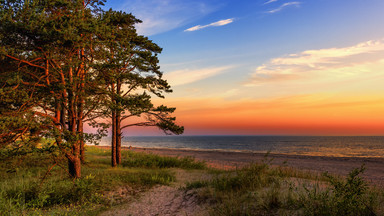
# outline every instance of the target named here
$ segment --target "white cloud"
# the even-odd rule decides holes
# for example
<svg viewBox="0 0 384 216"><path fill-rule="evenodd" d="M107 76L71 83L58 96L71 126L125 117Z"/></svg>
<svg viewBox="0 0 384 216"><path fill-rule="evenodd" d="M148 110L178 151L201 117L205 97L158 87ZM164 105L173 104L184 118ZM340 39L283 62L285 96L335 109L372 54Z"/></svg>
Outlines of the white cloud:
<svg viewBox="0 0 384 216"><path fill-rule="evenodd" d="M174 29L189 23L217 10L222 5L218 4L208 3L203 0L190 1L176 0L164 0L160 1L156 0L148 0L144 1L140 0L132 0L128 1L126 0L121 9L132 14L143 21L141 24L136 25L139 34L150 35L154 35Z"/></svg>
<svg viewBox="0 0 384 216"><path fill-rule="evenodd" d="M368 75L374 73L382 73L384 70L384 39L381 40L364 42L350 47L309 50L296 54L291 54L287 56L273 59L266 63L256 68L256 70L251 76L251 80L245 84L251 86L274 82L285 82L294 80L319 82L333 80L331 81L341 80L349 78L363 78Z"/></svg>
<svg viewBox="0 0 384 216"><path fill-rule="evenodd" d="M164 74L164 78L169 81L168 82L171 86L175 86L187 84L191 83L211 77L220 74L233 67L234 66L221 66L223 67L205 68L193 70L186 69L184 70L179 70L171 72Z"/></svg>
<svg viewBox="0 0 384 216"><path fill-rule="evenodd" d="M221 21L214 22L207 25L202 25L204 26L199 25L189 28L183 31L186 31L184 32L189 31L195 31L200 30L204 28L218 26L223 26L231 23L235 20L232 18L231 19L219 20Z"/></svg>
<svg viewBox="0 0 384 216"><path fill-rule="evenodd" d="M279 1L277 0L270 0L266 2L265 1L264 5L268 4Z"/></svg>
<svg viewBox="0 0 384 216"><path fill-rule="evenodd" d="M288 2L281 5L281 6L275 9L267 11L267 13L275 13L280 11L286 7L291 6L295 6L297 7L301 5L301 2ZM271 3L270 1L269 3ZM273 3L273 0L272 1Z"/></svg>

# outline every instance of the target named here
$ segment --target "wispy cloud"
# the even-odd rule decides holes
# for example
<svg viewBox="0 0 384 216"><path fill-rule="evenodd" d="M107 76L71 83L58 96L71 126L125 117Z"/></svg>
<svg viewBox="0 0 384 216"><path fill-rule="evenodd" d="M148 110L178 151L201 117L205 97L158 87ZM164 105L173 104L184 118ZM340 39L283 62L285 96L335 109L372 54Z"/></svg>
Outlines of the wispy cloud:
<svg viewBox="0 0 384 216"><path fill-rule="evenodd" d="M164 74L164 78L169 82L171 86L175 86L187 84L191 83L211 77L222 73L231 68L233 68L233 66L223 66L221 67L205 68L193 70L186 69L184 70L179 70L171 72Z"/></svg>
<svg viewBox="0 0 384 216"><path fill-rule="evenodd" d="M275 9L267 11L267 13L275 13L280 11L289 6L294 6L299 7L301 4L301 2L288 2L281 5L281 6ZM272 1L268 3L274 2L274 0L270 0Z"/></svg>
<svg viewBox="0 0 384 216"><path fill-rule="evenodd" d="M245 84L249 86L259 85L274 82L290 81L299 79L303 82L308 81L318 82L330 80L335 81L353 77L359 77L362 79L371 74L378 73L384 70L384 39L381 40L364 42L353 46L340 48L334 48L314 50L309 50L296 54L292 54L284 57L272 59L268 62L256 68L256 71L251 75L251 79Z"/></svg>
<svg viewBox="0 0 384 216"><path fill-rule="evenodd" d="M228 19L226 19L211 23L210 24L201 26L201 25L194 26L183 31L186 31L184 32L191 31L195 31L203 29L208 27L223 26L231 23L235 20L232 18Z"/></svg>
<svg viewBox="0 0 384 216"><path fill-rule="evenodd" d="M140 0L125 0L125 4L120 9L130 12L144 22L135 26L140 34L149 35L153 35L168 31L179 27L185 25L198 19L217 10L221 5L210 3L203 0L190 1L178 0L168 0L164 1L152 0L148 0L144 1Z"/></svg>
<svg viewBox="0 0 384 216"><path fill-rule="evenodd" d="M266 2L265 1L264 5L268 4L279 1L277 0L270 0Z"/></svg>

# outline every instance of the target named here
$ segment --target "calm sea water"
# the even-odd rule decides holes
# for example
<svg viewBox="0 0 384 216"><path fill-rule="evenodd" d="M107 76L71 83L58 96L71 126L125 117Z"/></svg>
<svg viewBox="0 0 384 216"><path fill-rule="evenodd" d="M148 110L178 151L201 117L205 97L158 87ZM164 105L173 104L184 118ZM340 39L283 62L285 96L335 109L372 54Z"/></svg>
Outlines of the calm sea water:
<svg viewBox="0 0 384 216"><path fill-rule="evenodd" d="M236 151L257 152L266 153L266 152L287 154L304 155L344 157L384 157L384 136L161 136L159 137L124 137L121 145L126 146L150 148L163 148L184 149L207 150ZM110 145L111 138L106 137L102 140L100 145Z"/></svg>

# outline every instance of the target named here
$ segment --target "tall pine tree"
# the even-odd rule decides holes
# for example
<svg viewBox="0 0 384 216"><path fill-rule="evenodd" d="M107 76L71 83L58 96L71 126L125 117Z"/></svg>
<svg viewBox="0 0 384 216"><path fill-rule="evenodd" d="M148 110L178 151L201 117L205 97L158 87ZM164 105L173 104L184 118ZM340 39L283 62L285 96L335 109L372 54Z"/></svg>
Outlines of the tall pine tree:
<svg viewBox="0 0 384 216"><path fill-rule="evenodd" d="M107 24L110 34L108 38L104 38L106 41L104 48L104 59L105 63L99 71L105 71L102 74L106 84L107 96L106 104L107 114L111 119L112 131L112 166L115 166L121 162L121 147L122 129L132 126L154 126L159 128L167 133L181 134L185 128L175 125L175 118L169 115L176 109L163 106L155 107L151 102L150 94L160 97L164 97L163 93L172 92L168 83L162 77L162 73L158 64L157 54L161 52L161 48L146 37L138 35L134 25L140 21L130 14L110 10L103 15L103 19ZM128 120L135 118L136 122Z"/></svg>
<svg viewBox="0 0 384 216"><path fill-rule="evenodd" d="M81 176L81 162L84 158L84 145L86 137L83 130L84 121L102 125L94 121L99 117L109 115L112 119L113 135L113 147L112 164L115 165L121 161L120 147L121 143L121 129L131 126L156 126L167 132L181 134L184 128L175 124L175 118L169 115L176 109L163 106L154 107L150 99L150 93L162 98L164 92L172 92L167 82L162 79L162 74L159 69L157 55L162 49L145 37L137 35L134 25L139 21L130 14L111 10L107 11L102 10L103 1L95 0L53 0L49 1L31 0L0 0L0 147L11 145L22 147L36 144L39 138L44 137L54 140L54 144L68 160L68 169L71 176L77 178ZM123 121L131 117L145 117L144 121L123 124Z"/></svg>
<svg viewBox="0 0 384 216"><path fill-rule="evenodd" d="M32 137L45 137L52 138L59 149L68 160L68 169L71 176L77 178L81 176L80 151L83 140L83 122L85 110L89 113L93 108L88 109L84 107L87 96L86 87L87 80L95 72L91 70L92 60L92 43L94 29L101 24L99 15L102 2L94 0L73 0L33 1L14 0L10 1L0 1L0 55L2 65L6 65L1 71L1 76L6 77L2 81L1 100L5 105L0 114L0 128L1 138L4 143L10 143L25 136Z"/></svg>

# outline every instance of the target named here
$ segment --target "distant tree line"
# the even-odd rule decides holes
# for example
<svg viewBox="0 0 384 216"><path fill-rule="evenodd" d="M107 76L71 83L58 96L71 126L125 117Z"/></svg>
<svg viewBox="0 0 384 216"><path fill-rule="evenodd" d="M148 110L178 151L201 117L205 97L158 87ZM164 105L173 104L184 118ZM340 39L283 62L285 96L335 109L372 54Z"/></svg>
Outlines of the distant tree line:
<svg viewBox="0 0 384 216"><path fill-rule="evenodd" d="M175 118L170 115L176 110L165 106L154 106L151 101L151 94L162 98L164 93L172 92L168 82L162 78L157 55L163 50L146 37L137 34L135 24L141 22L132 15L121 11L103 10L104 0L0 0L0 148L9 148L18 149L35 147L42 137L52 141L51 148L55 148L68 159L68 171L73 178L81 177L81 164L84 159L84 144L104 135L108 127L112 126L112 167L121 163L121 145L122 129L132 126L155 126L167 133L181 134L184 128L175 124ZM98 129L98 134L85 134L83 128L85 122ZM110 124L102 123L101 119L109 119Z"/></svg>

